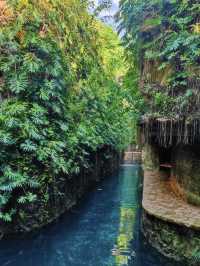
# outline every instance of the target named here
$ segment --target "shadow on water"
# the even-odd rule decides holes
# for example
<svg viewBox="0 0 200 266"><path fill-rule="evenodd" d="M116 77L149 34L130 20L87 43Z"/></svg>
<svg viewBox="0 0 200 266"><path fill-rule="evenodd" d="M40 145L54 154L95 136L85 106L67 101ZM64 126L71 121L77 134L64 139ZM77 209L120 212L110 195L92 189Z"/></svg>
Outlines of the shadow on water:
<svg viewBox="0 0 200 266"><path fill-rule="evenodd" d="M117 176L113 176L103 181L84 198L81 203L70 212L63 216L55 223L42 230L35 235L22 240L4 240L0 242L0 266L101 266L125 266L129 265L138 266L176 266L172 263L161 256L145 242L140 232L140 221L142 178L141 169L139 164L122 166Z"/></svg>

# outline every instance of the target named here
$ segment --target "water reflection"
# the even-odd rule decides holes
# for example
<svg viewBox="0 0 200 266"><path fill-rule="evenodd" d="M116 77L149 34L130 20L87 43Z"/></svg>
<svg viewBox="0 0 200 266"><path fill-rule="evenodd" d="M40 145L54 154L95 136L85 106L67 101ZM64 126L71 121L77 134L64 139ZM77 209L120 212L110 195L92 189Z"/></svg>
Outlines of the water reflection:
<svg viewBox="0 0 200 266"><path fill-rule="evenodd" d="M0 241L0 266L128 266L174 266L176 265L166 260L147 244L141 236L139 228L140 218L140 197L138 192L140 184L140 167L136 165L122 167L119 173L105 180L90 192L72 212L65 215L57 222L47 227L36 234L23 240L16 240Z"/></svg>
<svg viewBox="0 0 200 266"><path fill-rule="evenodd" d="M120 186L119 184L120 192L120 217L118 235L117 239L117 243L115 247L115 251L114 255L116 256L115 262L116 266L128 265L131 260L133 260L136 254L131 245L134 239L134 230L137 217L138 193L138 171L137 167L133 172L133 166L126 166L124 169L124 173L123 178L120 179Z"/></svg>

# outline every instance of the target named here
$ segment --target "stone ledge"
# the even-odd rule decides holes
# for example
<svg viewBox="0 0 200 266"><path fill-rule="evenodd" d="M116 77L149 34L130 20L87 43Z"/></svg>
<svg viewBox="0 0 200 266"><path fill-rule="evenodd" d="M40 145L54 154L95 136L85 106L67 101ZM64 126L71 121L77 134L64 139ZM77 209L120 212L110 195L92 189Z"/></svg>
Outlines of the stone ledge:
<svg viewBox="0 0 200 266"><path fill-rule="evenodd" d="M143 201L142 204L145 211L149 214L164 221L165 221L197 230L200 230L200 207L194 206L186 202L182 199L178 197L174 194L170 188L170 185L168 179L164 177L159 173L155 171L145 170L144 173Z"/></svg>

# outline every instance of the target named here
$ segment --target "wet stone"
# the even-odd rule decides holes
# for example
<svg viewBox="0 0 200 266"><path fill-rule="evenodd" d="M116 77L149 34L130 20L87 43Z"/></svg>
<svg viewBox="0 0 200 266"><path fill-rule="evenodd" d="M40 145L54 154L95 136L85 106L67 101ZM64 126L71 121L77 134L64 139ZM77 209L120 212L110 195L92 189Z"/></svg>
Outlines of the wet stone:
<svg viewBox="0 0 200 266"><path fill-rule="evenodd" d="M200 207L195 206L188 203L179 197L174 194L171 190L170 185L168 180L162 177L162 174L156 171L149 170L145 170L144 175L143 204L144 209L147 213L165 221L188 227L196 230L200 230Z"/></svg>

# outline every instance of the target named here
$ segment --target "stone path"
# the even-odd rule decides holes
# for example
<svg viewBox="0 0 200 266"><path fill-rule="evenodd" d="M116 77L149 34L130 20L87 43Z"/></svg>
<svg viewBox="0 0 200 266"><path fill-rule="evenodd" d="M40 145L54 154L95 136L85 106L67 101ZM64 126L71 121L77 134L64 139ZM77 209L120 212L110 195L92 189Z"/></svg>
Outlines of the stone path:
<svg viewBox="0 0 200 266"><path fill-rule="evenodd" d="M145 211L149 214L154 216L162 220L181 225L198 230L200 230L200 207L194 206L189 204L182 199L178 197L174 194L170 188L168 179L164 178L160 174L153 171L145 170L144 175L143 201L143 207Z"/></svg>

